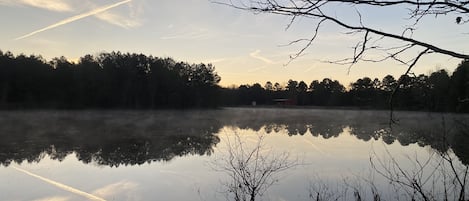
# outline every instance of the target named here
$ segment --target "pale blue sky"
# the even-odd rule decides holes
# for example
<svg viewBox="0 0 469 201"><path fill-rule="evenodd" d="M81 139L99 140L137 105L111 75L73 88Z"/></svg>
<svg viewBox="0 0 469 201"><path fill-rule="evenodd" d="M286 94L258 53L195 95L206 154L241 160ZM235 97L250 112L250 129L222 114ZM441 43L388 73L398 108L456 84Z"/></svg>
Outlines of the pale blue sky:
<svg viewBox="0 0 469 201"><path fill-rule="evenodd" d="M349 74L347 66L327 64L319 61L339 59L352 56L352 47L356 42L356 37L343 34L345 31L331 24L325 24L317 41L304 55L286 66L289 56L300 49L301 45L282 46L296 39L311 36L314 25L309 19L300 19L288 30L284 30L289 21L287 17L264 14L255 15L251 13L212 3L208 0L66 0L0 0L1 50L15 53L38 54L49 60L54 57L64 56L71 60L75 60L86 54L94 54L106 51L116 51L142 53L159 57L168 57L193 63L212 62L222 79L221 85L226 86L233 84L251 84L258 82L263 85L267 81L283 83L292 79L309 83L313 80L327 77L338 80L345 85L364 76L381 78L388 74L398 76L405 71L406 67L393 62L373 63L360 63L352 67ZM469 36L467 25L456 25L451 17L436 19L432 17L425 19L413 35L445 47L467 53L469 49L466 42ZM399 31L406 22L402 17L394 17L407 11L403 9L395 9L391 11L375 10L368 8L358 8L362 13L365 24L374 25L388 31ZM443 68L452 71L460 61L444 56L432 55L424 58L414 69L415 73L425 73ZM330 9L330 13L351 21L357 19L356 10L345 6Z"/></svg>

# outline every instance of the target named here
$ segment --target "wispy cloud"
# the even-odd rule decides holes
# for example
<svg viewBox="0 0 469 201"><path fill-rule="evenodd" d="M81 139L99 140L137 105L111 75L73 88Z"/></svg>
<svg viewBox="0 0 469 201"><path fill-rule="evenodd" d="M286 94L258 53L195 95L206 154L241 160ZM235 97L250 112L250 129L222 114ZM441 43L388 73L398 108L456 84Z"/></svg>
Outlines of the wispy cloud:
<svg viewBox="0 0 469 201"><path fill-rule="evenodd" d="M30 172L26 170L16 167L13 166L14 169L20 172L22 172L30 176L34 177L59 188L77 195L79 195L91 200L104 201L106 200L102 198L96 196L80 190L69 186L47 178L41 176Z"/></svg>
<svg viewBox="0 0 469 201"><path fill-rule="evenodd" d="M133 182L126 181L122 181L120 182L114 183L103 187L94 191L93 194L98 195L101 197L108 198L119 197L123 200L140 200L136 198L137 195L131 194L138 188L138 184L137 184Z"/></svg>
<svg viewBox="0 0 469 201"><path fill-rule="evenodd" d="M21 0L23 3L28 5L41 8L55 11L64 12L72 11L72 9L68 3L64 1L60 0Z"/></svg>
<svg viewBox="0 0 469 201"><path fill-rule="evenodd" d="M95 17L99 19L114 25L127 29L140 26L142 25L141 21L138 20L134 18L130 18L126 17L110 12L106 12L98 14Z"/></svg>
<svg viewBox="0 0 469 201"><path fill-rule="evenodd" d="M72 8L66 1L62 0L0 0L0 5L17 6L25 5L49 10L60 12L67 12L72 11Z"/></svg>
<svg viewBox="0 0 469 201"><path fill-rule="evenodd" d="M277 63L265 57L260 55L261 50L260 52L260 50L257 50L249 54L251 57L262 61L268 64L274 64Z"/></svg>
<svg viewBox="0 0 469 201"><path fill-rule="evenodd" d="M143 23L141 18L140 17L142 16L144 12L144 6L141 1L139 4L135 4L133 0L133 2L129 4L128 3L130 12L126 15L119 14L115 12L109 11L108 11L95 15L95 17L101 20L106 22L123 28L128 29L141 26Z"/></svg>
<svg viewBox="0 0 469 201"><path fill-rule="evenodd" d="M32 32L14 39L16 40L20 40L34 35L38 33L42 32L73 22L84 18L102 13L108 10L121 5L131 2L133 0L126 0L98 8L82 14L76 15L60 21L54 24L50 25L46 27Z"/></svg>
<svg viewBox="0 0 469 201"><path fill-rule="evenodd" d="M55 196L53 197L49 197L33 200L34 201L67 201L71 199L68 197L63 197Z"/></svg>
<svg viewBox="0 0 469 201"><path fill-rule="evenodd" d="M311 147L317 151L318 152L319 152L324 155L331 155L329 154L328 154L316 145L316 144L309 140L305 139L303 141L307 144L311 145Z"/></svg>

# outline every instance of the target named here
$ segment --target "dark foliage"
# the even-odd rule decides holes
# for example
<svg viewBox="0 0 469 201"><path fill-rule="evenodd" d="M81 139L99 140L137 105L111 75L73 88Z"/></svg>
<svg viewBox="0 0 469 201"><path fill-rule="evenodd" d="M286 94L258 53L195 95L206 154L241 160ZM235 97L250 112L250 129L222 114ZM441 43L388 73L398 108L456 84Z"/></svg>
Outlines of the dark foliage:
<svg viewBox="0 0 469 201"><path fill-rule="evenodd" d="M326 78L321 81L317 80L312 81L308 87L304 81L289 80L284 88L277 83L274 86L270 81L266 83L264 89L260 84L248 85L242 85L238 88L226 88L222 90L223 104L228 105L250 105L253 101L257 104L274 105L330 106L346 106L364 108L385 109L389 109L392 100L393 109L408 110L420 110L442 112L469 112L469 61L463 61L451 76L450 76L446 70L439 70L428 75L403 75L397 79L390 75L385 76L382 80L367 77L361 78L350 84L348 90L340 83L336 80ZM392 98L393 91L396 90Z"/></svg>
<svg viewBox="0 0 469 201"><path fill-rule="evenodd" d="M218 102L217 97L219 77L211 64L191 64L184 62L177 62L170 58L159 58L145 55L115 52L109 53L102 53L96 56L88 55L83 57L76 63L71 63L65 57L55 58L49 63L39 56L29 56L21 55L15 56L9 52L4 53L0 52L0 108L7 109L42 108L50 108L71 109L94 108L148 109L169 108L216 107Z"/></svg>
<svg viewBox="0 0 469 201"><path fill-rule="evenodd" d="M160 58L138 54L115 52L84 56L75 64L63 57L55 58L48 62L39 56L14 55L9 52L4 53L0 51L0 109L54 108L59 109L144 109L177 108L199 108L216 107L220 105L231 106L256 104L261 105L339 106L366 108L389 109L392 101L393 109L408 110L419 110L443 112L469 112L469 61L463 61L451 76L443 69L427 75L403 75L397 79L390 75L386 76L381 80L364 77L350 84L347 88L336 80L326 78L321 81L315 80L308 84L303 81L290 80L283 86L277 83L268 82L263 86L257 83L252 85L242 85L237 88L221 88L217 85L220 80L212 64L190 64L186 62L178 62L170 58Z"/></svg>

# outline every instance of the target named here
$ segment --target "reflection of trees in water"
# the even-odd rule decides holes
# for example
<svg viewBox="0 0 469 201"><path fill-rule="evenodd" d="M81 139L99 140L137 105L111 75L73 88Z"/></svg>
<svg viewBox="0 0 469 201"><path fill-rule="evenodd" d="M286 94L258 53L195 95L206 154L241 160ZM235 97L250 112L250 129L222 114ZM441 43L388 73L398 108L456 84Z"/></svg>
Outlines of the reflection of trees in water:
<svg viewBox="0 0 469 201"><path fill-rule="evenodd" d="M327 123L325 122L322 124L314 124L310 125L310 131L313 136L318 137L316 136L321 136L325 139L328 139L334 137L338 137L345 127L346 126L342 124L338 124L331 122Z"/></svg>
<svg viewBox="0 0 469 201"><path fill-rule="evenodd" d="M422 147L425 146L429 146L433 149L439 152L447 152L450 148L460 159L469 157L469 153L465 142L469 142L469 132L465 131L463 126L456 123L454 119L446 119L446 120L435 118L437 119L430 119L426 122L423 122L423 119L409 120L401 125L392 126L392 128L384 127L380 130L375 130L373 134L377 134L374 139L381 138L386 144L391 144L396 140L403 146L407 146L411 144L417 144ZM469 160L463 163L468 164ZM369 130L371 134L373 131ZM383 131L385 132L378 132Z"/></svg>
<svg viewBox="0 0 469 201"><path fill-rule="evenodd" d="M337 137L343 132L344 126L342 125L332 123L326 124L316 124L318 125L310 124L304 124L298 123L290 124L281 124L269 123L255 131L259 131L263 130L268 134L275 132L275 133L284 132L290 136L299 135L306 135L309 131L314 137L321 136L326 139L333 137ZM247 129L252 129L251 127Z"/></svg>
<svg viewBox="0 0 469 201"><path fill-rule="evenodd" d="M446 152L451 148L456 155L467 164L469 164L469 149L465 147L469 142L469 121L467 116L461 115L442 114L411 112L397 112L400 122L389 127L389 115L388 111L352 111L330 110L288 110L275 109L263 109L255 110L245 109L243 115L236 118L235 114L230 121L231 125L236 127L258 131L262 130L269 134L273 132L277 133L284 132L290 136L297 135L304 135L308 132L315 137L320 136L326 139L337 137L343 133L349 133L359 139L365 141L382 139L387 144L392 144L397 141L403 146L407 146L411 144L417 144L420 146L428 146L440 152Z"/></svg>
<svg viewBox="0 0 469 201"><path fill-rule="evenodd" d="M439 114L397 112L400 123L389 128L389 113L385 111L359 111L292 109L235 108L235 109L192 111L134 111L120 112L116 111L64 112L57 111L3 112L0 116L0 164L7 165L13 162L37 162L46 156L56 160L64 160L69 154L76 154L77 158L85 163L93 163L110 166L140 164L153 161L170 160L175 157L190 154L203 155L213 153L213 147L221 140L215 135L224 125L269 133L286 133L290 136L310 134L316 137L320 136L326 139L337 137L344 133L348 133L363 141L382 139L387 144L398 142L402 145L417 144L421 146L430 146L437 151L444 152L451 149L465 164L469 164L469 149L465 147L469 142L469 117L461 115L445 115L445 119Z"/></svg>
<svg viewBox="0 0 469 201"><path fill-rule="evenodd" d="M0 119L0 163L7 166L13 161L20 163L24 161L31 162L38 162L46 156L59 161L63 160L69 155L75 153L78 159L85 163L93 163L112 166L142 164L148 162L164 160L170 160L175 157L190 154L203 155L213 153L212 147L220 141L218 137L213 134L218 132L221 127L219 123L210 119L200 119L197 113L174 114L169 112L157 112L153 113L137 112L45 112L10 113L6 112Z"/></svg>
<svg viewBox="0 0 469 201"><path fill-rule="evenodd" d="M75 150L78 159L86 163L96 163L100 165L106 165L113 166L142 164L148 162L158 161L162 160L167 161L177 156L192 155L203 155L213 153L212 146L219 141L218 137L211 135L192 136L188 135L179 135L177 136L159 136L155 138L134 138L130 139L124 138L115 139L103 144L96 146L83 148L79 150Z"/></svg>
<svg viewBox="0 0 469 201"><path fill-rule="evenodd" d="M465 164L469 164L469 149L467 145L469 144L469 121L467 120L465 121L458 121L457 124L458 124L457 128L458 128L455 133L452 137L453 137L452 141L450 145L452 147L453 151L458 158Z"/></svg>

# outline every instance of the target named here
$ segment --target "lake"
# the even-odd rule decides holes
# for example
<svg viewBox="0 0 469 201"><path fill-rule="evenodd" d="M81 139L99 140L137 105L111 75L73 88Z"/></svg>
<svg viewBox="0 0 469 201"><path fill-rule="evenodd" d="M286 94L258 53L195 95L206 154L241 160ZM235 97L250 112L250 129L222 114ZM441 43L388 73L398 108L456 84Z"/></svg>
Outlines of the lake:
<svg viewBox="0 0 469 201"><path fill-rule="evenodd" d="M420 194L406 188L404 183L416 181L422 185L422 192L435 198L458 196L458 187L455 176L465 182L464 174L469 163L469 115L445 114L421 112L393 112L397 123L390 124L390 111L370 111L276 108L225 108L220 110L156 111L2 111L0 117L0 200L72 201L79 200L234 200L234 195L227 189L233 182L227 162L236 157L239 150L255 150L260 138L263 143L256 156L266 165L270 159L283 159L289 166L268 178L273 182L256 200L315 200L319 196L323 200L356 200L357 194L368 199L377 194L385 200L405 199L413 196L418 199ZM445 194L444 188L453 190Z"/></svg>

